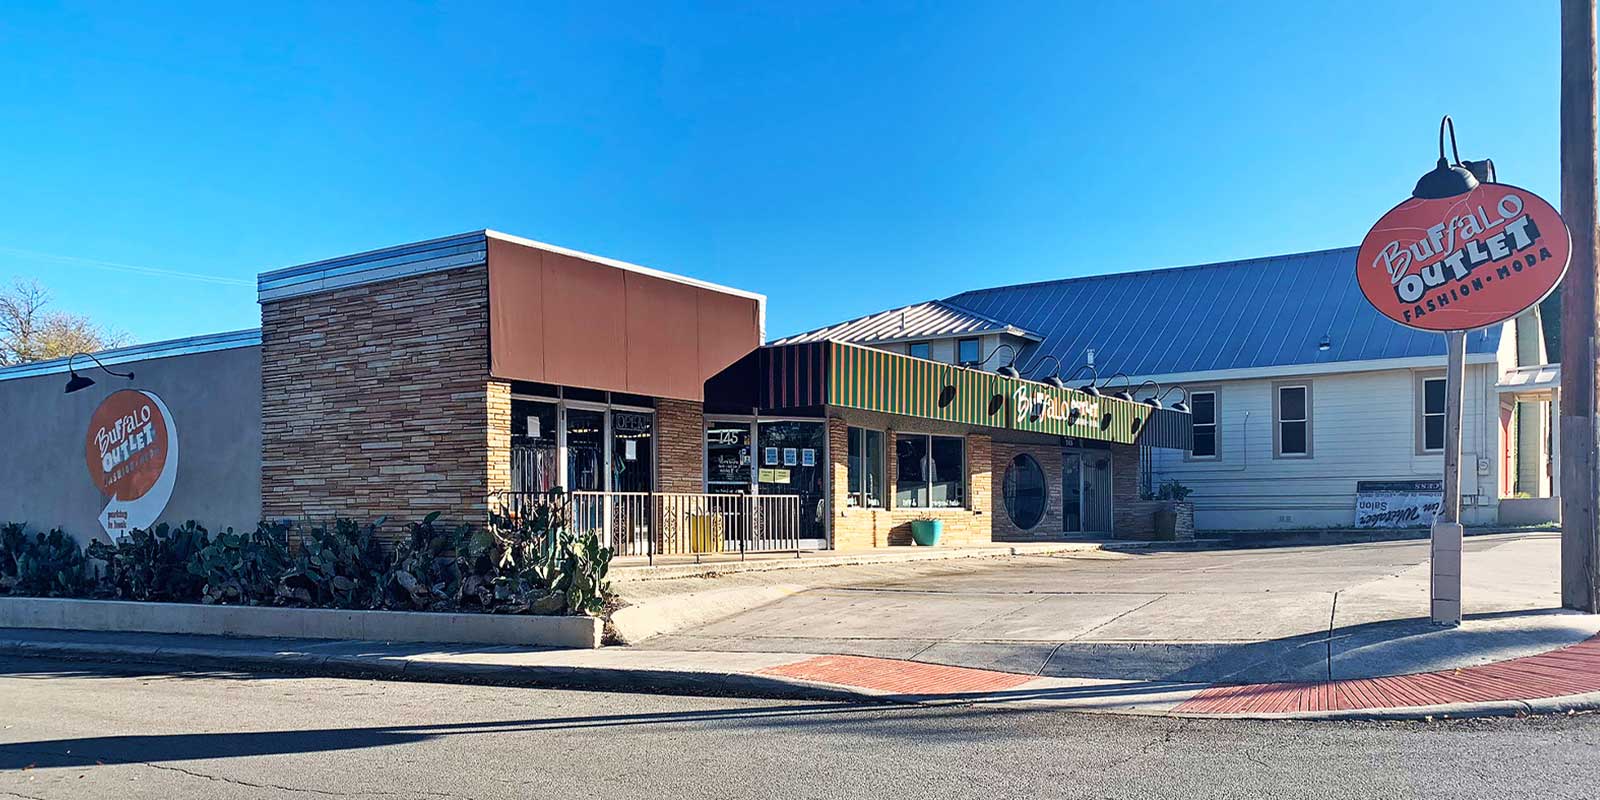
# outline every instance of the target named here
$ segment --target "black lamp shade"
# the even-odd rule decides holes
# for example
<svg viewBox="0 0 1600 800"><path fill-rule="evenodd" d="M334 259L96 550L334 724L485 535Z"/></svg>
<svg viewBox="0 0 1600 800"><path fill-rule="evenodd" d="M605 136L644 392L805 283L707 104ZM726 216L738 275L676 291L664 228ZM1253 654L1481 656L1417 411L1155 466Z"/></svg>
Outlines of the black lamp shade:
<svg viewBox="0 0 1600 800"><path fill-rule="evenodd" d="M946 385L941 390L938 400L938 404L940 408L947 407L955 398L957 391L956 387L952 385Z"/></svg>
<svg viewBox="0 0 1600 800"><path fill-rule="evenodd" d="M1091 396L1098 397L1103 395L1097 386L1092 384L1081 387L1080 391Z"/></svg>
<svg viewBox="0 0 1600 800"><path fill-rule="evenodd" d="M1115 392L1112 396L1117 399L1131 402L1133 399L1132 393L1126 390Z"/></svg>
<svg viewBox="0 0 1600 800"><path fill-rule="evenodd" d="M997 369L996 372L1001 376L1013 379L1020 378L1020 374L1014 366L1008 364Z"/></svg>
<svg viewBox="0 0 1600 800"><path fill-rule="evenodd" d="M1444 158L1438 160L1437 167L1420 178L1413 191L1413 197L1421 199L1438 199L1452 197L1470 192L1479 185L1479 180L1466 167L1450 165Z"/></svg>
<svg viewBox="0 0 1600 800"><path fill-rule="evenodd" d="M991 417L1004 407L1005 399L1004 395L1000 394L993 394L988 405L988 413Z"/></svg>
<svg viewBox="0 0 1600 800"><path fill-rule="evenodd" d="M1173 410L1183 413L1189 413L1190 409L1186 403L1180 400L1173 405Z"/></svg>
<svg viewBox="0 0 1600 800"><path fill-rule="evenodd" d="M1065 384L1057 375L1053 375L1045 379L1046 384L1058 389L1062 389L1066 388Z"/></svg>
<svg viewBox="0 0 1600 800"><path fill-rule="evenodd" d="M96 381L86 376L80 375L73 370L63 392L68 394L76 392L94 385Z"/></svg>
<svg viewBox="0 0 1600 800"><path fill-rule="evenodd" d="M1158 397L1149 397L1142 402L1156 409L1161 409L1163 405Z"/></svg>

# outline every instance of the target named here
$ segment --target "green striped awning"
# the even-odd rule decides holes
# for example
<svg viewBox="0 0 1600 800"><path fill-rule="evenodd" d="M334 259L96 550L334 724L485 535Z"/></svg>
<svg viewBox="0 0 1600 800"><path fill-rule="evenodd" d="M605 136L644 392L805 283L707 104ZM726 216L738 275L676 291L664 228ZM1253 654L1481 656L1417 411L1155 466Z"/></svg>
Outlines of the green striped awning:
<svg viewBox="0 0 1600 800"><path fill-rule="evenodd" d="M764 347L759 362L759 407L768 411L826 406L858 409L915 418L1129 444L1136 443L1188 450L1192 442L1192 424L1188 414L1109 397L1097 397L1072 389L1060 389L1034 381L1006 378L993 373L832 341Z"/></svg>

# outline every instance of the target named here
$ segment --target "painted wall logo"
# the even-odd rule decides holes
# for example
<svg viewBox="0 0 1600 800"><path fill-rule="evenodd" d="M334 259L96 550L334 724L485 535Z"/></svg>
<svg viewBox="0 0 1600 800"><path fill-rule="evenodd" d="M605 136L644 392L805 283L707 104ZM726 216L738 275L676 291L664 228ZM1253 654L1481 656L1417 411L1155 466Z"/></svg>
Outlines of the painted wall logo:
<svg viewBox="0 0 1600 800"><path fill-rule="evenodd" d="M163 402L154 393L122 389L108 396L92 413L86 439L86 464L95 486L108 501L100 515L100 522L106 533L114 538L133 528L146 528L153 524L171 497L177 469L178 451L177 435L171 416Z"/></svg>
<svg viewBox="0 0 1600 800"><path fill-rule="evenodd" d="M1408 327L1439 332L1475 330L1510 319L1544 299L1561 281L1570 258L1571 238L1558 212L1539 196L1517 186L1482 182L1470 192L1446 198L1406 200L1385 214L1373 227L1361 245L1357 261L1357 280L1368 301L1386 316Z"/></svg>

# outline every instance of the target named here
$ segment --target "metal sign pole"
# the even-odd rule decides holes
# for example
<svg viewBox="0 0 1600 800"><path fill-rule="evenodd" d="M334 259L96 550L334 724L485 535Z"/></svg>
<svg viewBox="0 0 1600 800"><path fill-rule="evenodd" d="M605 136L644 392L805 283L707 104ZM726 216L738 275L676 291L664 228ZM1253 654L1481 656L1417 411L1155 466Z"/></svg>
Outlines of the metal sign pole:
<svg viewBox="0 0 1600 800"><path fill-rule="evenodd" d="M1446 402L1444 466L1441 507L1430 532L1430 613L1433 624L1453 626L1461 623L1461 568L1464 529L1460 523L1462 423L1464 392L1465 331L1453 331L1445 333L1447 348Z"/></svg>

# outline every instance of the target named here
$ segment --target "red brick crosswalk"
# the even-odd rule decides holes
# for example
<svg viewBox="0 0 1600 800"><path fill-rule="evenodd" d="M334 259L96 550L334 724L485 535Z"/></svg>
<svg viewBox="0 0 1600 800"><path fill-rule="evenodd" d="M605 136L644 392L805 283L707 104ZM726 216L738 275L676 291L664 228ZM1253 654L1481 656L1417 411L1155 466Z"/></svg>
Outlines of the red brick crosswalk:
<svg viewBox="0 0 1600 800"><path fill-rule="evenodd" d="M1375 678L1302 683L1281 683L1208 687L1174 708L1175 713L1236 714L1385 709L1473 702L1540 699L1600 691L1600 635L1575 645L1542 654L1461 669Z"/></svg>
<svg viewBox="0 0 1600 800"><path fill-rule="evenodd" d="M811 658L795 663L764 669L760 673L907 695L933 695L998 691L1013 688L1031 680L1035 676L888 659L841 655L830 655Z"/></svg>

